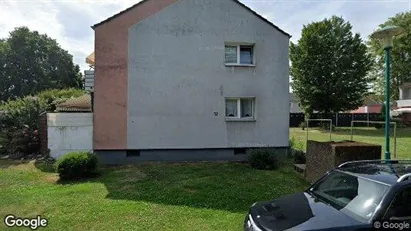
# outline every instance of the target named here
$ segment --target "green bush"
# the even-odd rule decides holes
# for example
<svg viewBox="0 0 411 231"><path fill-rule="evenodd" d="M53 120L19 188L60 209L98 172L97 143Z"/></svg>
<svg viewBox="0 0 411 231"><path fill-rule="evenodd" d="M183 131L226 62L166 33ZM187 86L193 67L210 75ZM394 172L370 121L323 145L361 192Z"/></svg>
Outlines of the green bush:
<svg viewBox="0 0 411 231"><path fill-rule="evenodd" d="M287 155L288 158L293 159L295 155L294 153L300 151L304 150L304 143L301 141L297 139L296 139L293 135L289 141L289 149Z"/></svg>
<svg viewBox="0 0 411 231"><path fill-rule="evenodd" d="M320 123L320 128L325 131L329 132L330 130L330 123L328 122L324 122ZM335 125L332 125L331 123L331 131L335 131Z"/></svg>
<svg viewBox="0 0 411 231"><path fill-rule="evenodd" d="M37 96L41 104L45 111L50 112L51 112L55 111L56 107L57 104L71 98L75 98L85 94L85 90L71 88L69 89L62 89L64 90L57 89L47 90L39 93Z"/></svg>
<svg viewBox="0 0 411 231"><path fill-rule="evenodd" d="M299 126L303 131L306 127L306 122L304 121L300 123Z"/></svg>
<svg viewBox="0 0 411 231"><path fill-rule="evenodd" d="M294 164L305 164L306 162L306 155L303 151L299 150L293 150L293 160Z"/></svg>
<svg viewBox="0 0 411 231"><path fill-rule="evenodd" d="M304 143L301 141L297 139L293 136L292 136L289 142L290 149L291 148L297 150L303 150L304 148Z"/></svg>
<svg viewBox="0 0 411 231"><path fill-rule="evenodd" d="M4 111L0 117L0 123L3 129L7 129L12 128L17 129L21 129L24 127L28 127L34 130L38 129L38 117L43 111L42 107L37 99L32 97L27 97L20 99L10 101L0 106L0 111Z"/></svg>
<svg viewBox="0 0 411 231"><path fill-rule="evenodd" d="M253 149L248 151L248 161L252 168L253 168L261 170L272 170L277 169L280 165L280 159L279 154L275 151L269 148L261 148L257 149Z"/></svg>
<svg viewBox="0 0 411 231"><path fill-rule="evenodd" d="M98 159L96 155L91 153L83 152L73 152L60 157L56 162L56 171L59 175L61 180L73 180L85 178L95 176L98 174Z"/></svg>
<svg viewBox="0 0 411 231"><path fill-rule="evenodd" d="M38 130L34 130L27 128L21 129L8 129L4 138L3 145L1 149L1 153L9 155L12 158L21 158L26 156L30 154L38 154L40 149L40 140Z"/></svg>
<svg viewBox="0 0 411 231"><path fill-rule="evenodd" d="M27 98L10 101L0 107L0 110L5 112L0 115L0 129L4 134L2 145L0 152L9 155L14 158L20 158L30 154L36 154L39 152L40 144L38 132L38 116L42 111L39 102L34 98L27 97Z"/></svg>
<svg viewBox="0 0 411 231"><path fill-rule="evenodd" d="M0 129L5 135L1 145L0 153L12 155L19 158L26 155L39 153L38 120L38 118L42 113L55 111L56 104L67 99L80 96L84 94L84 90L74 89L65 89L63 90L47 90L40 93L35 97L30 96L9 101L0 105Z"/></svg>

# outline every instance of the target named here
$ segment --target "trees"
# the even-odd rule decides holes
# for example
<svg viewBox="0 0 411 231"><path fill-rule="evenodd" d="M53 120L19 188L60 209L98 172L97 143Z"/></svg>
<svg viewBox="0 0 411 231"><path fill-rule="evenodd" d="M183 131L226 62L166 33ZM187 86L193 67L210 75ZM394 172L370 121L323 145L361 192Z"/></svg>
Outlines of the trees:
<svg viewBox="0 0 411 231"><path fill-rule="evenodd" d="M26 27L20 27L11 32L8 38L0 40L0 101L3 101L37 93L45 89L57 88L58 89L73 87L78 88L82 87L82 77L79 66L73 64L73 57L66 50L62 49L56 41L44 34L40 34L36 31L31 31Z"/></svg>
<svg viewBox="0 0 411 231"><path fill-rule="evenodd" d="M404 13L400 13L389 19L378 27L381 28L390 25L400 26L407 31L403 35L395 37L393 42L394 44L391 55L391 97L395 100L397 100L399 96L399 88L403 83L411 81L411 12ZM367 44L370 52L374 60L376 61L371 74L376 80L373 87L374 91L381 95L385 95L385 77L384 73L385 69L383 44L380 40L370 39Z"/></svg>
<svg viewBox="0 0 411 231"><path fill-rule="evenodd" d="M37 96L27 96L13 100L9 100L5 103L0 105L0 111L4 111L6 113L0 113L0 130L4 136L0 146L0 154L22 155L37 153L40 147L39 144L38 127L39 129L38 117L45 112L54 112L57 104L70 98L78 97L86 93L85 91L78 89L68 89L58 90L54 89L40 92Z"/></svg>
<svg viewBox="0 0 411 231"><path fill-rule="evenodd" d="M301 100L301 104L305 111L309 113L316 111L323 114L327 119L331 113L355 109L362 105L364 97L368 94L368 84L369 80L367 74L371 66L371 61L367 51L367 47L363 43L358 33L354 35L351 31L352 27L350 23L339 17L334 16L319 22L314 22L303 27L302 35L297 44L290 43L290 58L292 63L291 70L292 86L293 90Z"/></svg>

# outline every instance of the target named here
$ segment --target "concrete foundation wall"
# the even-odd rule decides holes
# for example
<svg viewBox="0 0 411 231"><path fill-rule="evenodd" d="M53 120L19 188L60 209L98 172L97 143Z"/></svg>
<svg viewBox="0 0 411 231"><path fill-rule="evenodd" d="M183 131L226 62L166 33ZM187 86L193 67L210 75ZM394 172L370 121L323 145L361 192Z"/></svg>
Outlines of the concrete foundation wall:
<svg viewBox="0 0 411 231"><path fill-rule="evenodd" d="M47 113L47 122L48 130L47 128L48 140L48 147L50 150L50 156L56 159L61 156L70 152L77 151L92 151L93 123L93 113Z"/></svg>
<svg viewBox="0 0 411 231"><path fill-rule="evenodd" d="M243 161L247 159L246 153L235 154L234 149L194 149L190 150L141 150L138 152L130 150L126 151L110 150L95 150L95 154L100 158L101 163L106 164L133 164L147 162L180 162L203 161ZM275 148L279 151L279 155L283 155L285 156L287 152L287 148ZM140 154L137 156L136 154Z"/></svg>

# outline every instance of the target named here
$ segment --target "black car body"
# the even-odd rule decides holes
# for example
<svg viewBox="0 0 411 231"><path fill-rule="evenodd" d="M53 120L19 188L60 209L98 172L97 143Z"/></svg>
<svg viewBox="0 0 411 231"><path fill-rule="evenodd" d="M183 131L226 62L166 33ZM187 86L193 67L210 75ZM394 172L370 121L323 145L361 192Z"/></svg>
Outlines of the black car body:
<svg viewBox="0 0 411 231"><path fill-rule="evenodd" d="M392 160L388 161L380 160L374 161L355 161L345 163L327 173L310 187L306 191L289 195L270 201L256 203L252 205L245 219L244 230L249 231L306 230L372 230L380 224L380 228L393 228L392 224L403 224L394 226L403 230L410 229L406 224L411 224L411 160Z"/></svg>

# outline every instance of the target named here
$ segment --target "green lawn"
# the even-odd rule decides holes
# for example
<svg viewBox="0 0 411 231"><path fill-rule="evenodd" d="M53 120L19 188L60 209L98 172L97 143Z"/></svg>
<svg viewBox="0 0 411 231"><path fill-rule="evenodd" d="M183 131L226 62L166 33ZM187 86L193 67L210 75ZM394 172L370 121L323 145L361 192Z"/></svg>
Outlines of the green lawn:
<svg viewBox="0 0 411 231"><path fill-rule="evenodd" d="M0 217L4 217L8 214L14 214L20 217L33 217L39 214L50 221L47 230L200 230L242 230L243 220L248 208L254 201L267 200L283 195L303 190L309 185L289 165L274 171L260 171L252 169L246 164L236 163L159 164L148 164L132 166L106 167L100 177L96 179L74 184L62 184L57 181L58 177L55 173L51 173L47 165L37 163L33 161L24 163L7 160L0 160ZM1 221L0 230L6 228Z"/></svg>
<svg viewBox="0 0 411 231"><path fill-rule="evenodd" d="M384 129L366 128L362 127L360 128L354 128L354 141L378 144L382 145L383 153L385 149ZM397 128L397 158L407 159L411 159L411 128ZM308 139L318 141L329 141L329 132L322 131L315 129L310 128L309 130ZM350 136L351 128L337 128L336 131L332 132L332 140L335 141L350 140ZM290 128L290 137L294 136L295 138L303 143L305 150L306 136L306 131L304 131L300 128ZM390 146L392 155L392 158L394 158L394 140L392 137Z"/></svg>
<svg viewBox="0 0 411 231"><path fill-rule="evenodd" d="M235 163L149 164L130 166L104 167L100 177L83 182L70 184L58 182L58 176L51 171L51 166L43 163L0 160L0 217L12 214L22 217L33 217L39 214L50 221L47 230L200 230L241 230L244 217L250 205L255 201L266 200L305 189L308 185L291 167L287 165L275 171L262 171L251 169L247 164ZM384 130L371 128L355 128L354 140L379 144L384 144ZM397 138L397 153L399 158L411 158L411 129L398 129ZM334 141L350 139L350 128L339 128L331 134ZM329 140L329 134L318 130L310 130L308 139L324 141ZM291 128L290 135L305 144L306 132L298 128ZM4 223L0 222L0 230L5 229Z"/></svg>

